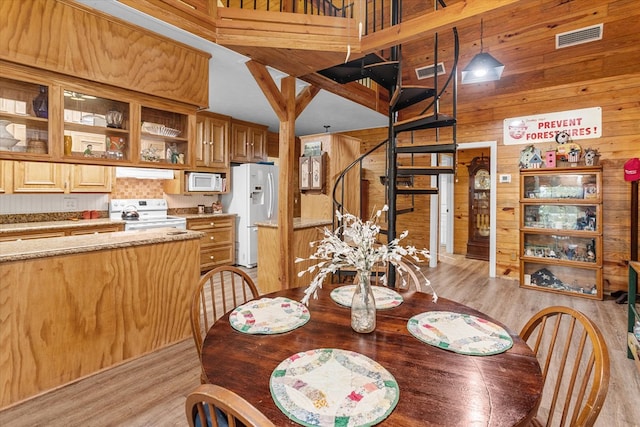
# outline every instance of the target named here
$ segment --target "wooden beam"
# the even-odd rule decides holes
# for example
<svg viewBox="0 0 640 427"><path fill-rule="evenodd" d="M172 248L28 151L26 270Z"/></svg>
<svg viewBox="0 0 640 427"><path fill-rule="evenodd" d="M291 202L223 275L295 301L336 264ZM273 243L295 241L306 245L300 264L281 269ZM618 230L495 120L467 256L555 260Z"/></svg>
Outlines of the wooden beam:
<svg viewBox="0 0 640 427"><path fill-rule="evenodd" d="M297 118L319 92L320 88L313 86L306 86L300 93L296 98L295 113L295 117Z"/></svg>
<svg viewBox="0 0 640 427"><path fill-rule="evenodd" d="M406 21L363 37L360 46L360 52L368 53L424 38L427 35L444 30L449 30L464 20L511 5L518 3L518 0L466 0L441 9L437 10Z"/></svg>
<svg viewBox="0 0 640 427"><path fill-rule="evenodd" d="M265 66L255 61L249 61L245 64L263 92L269 103L281 122L287 120L286 102L273 79Z"/></svg>

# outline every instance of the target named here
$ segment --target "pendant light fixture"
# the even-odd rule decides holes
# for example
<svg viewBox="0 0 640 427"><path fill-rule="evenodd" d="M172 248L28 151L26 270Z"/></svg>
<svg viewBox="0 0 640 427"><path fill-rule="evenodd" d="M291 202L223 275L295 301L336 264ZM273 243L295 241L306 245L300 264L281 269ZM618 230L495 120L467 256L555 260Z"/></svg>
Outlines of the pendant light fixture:
<svg viewBox="0 0 640 427"><path fill-rule="evenodd" d="M481 50L462 71L462 84L467 84L485 82L499 80L504 69L504 65L489 54L483 52L483 21L481 18L481 33L480 38Z"/></svg>

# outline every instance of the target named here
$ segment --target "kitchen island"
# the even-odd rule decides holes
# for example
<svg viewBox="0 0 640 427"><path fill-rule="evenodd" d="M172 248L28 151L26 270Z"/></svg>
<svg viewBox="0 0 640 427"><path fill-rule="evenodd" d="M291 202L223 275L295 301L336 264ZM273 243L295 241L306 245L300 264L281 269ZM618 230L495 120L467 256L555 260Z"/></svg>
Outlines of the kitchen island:
<svg viewBox="0 0 640 427"><path fill-rule="evenodd" d="M0 409L14 403L181 340L190 337L189 306L199 278L200 239L203 233L170 228L141 231L108 233L0 242Z"/></svg>
<svg viewBox="0 0 640 427"><path fill-rule="evenodd" d="M305 261L295 264L295 275L293 283L283 284L279 275L282 252L280 246L277 222L256 223L258 230L258 287L262 294L280 290L308 285L313 276L308 274L298 278L297 274L310 266L313 261ZM330 230L333 222L329 219L316 219L294 218L293 229L294 248L292 252L296 257L307 258L314 252L315 248L310 248L310 243L323 238L323 230L326 226Z"/></svg>

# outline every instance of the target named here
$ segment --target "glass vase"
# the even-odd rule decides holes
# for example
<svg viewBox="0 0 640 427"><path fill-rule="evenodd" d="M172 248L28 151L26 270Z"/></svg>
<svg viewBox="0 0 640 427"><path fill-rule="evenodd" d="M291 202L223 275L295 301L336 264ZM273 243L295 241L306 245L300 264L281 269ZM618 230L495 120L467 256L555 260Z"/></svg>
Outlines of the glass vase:
<svg viewBox="0 0 640 427"><path fill-rule="evenodd" d="M369 333L375 330L376 322L376 309L374 296L372 287L370 283L370 271L359 271L357 275L359 283L356 284L351 306L351 325L353 330L359 333Z"/></svg>

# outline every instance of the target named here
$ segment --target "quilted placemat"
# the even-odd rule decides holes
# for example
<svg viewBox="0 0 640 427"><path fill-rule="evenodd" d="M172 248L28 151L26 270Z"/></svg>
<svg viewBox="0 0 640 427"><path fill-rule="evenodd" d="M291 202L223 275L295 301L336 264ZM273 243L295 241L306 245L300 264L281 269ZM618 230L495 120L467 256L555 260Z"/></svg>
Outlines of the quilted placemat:
<svg viewBox="0 0 640 427"><path fill-rule="evenodd" d="M370 426L379 423L389 415L397 404L399 397L399 387L394 377L382 366L373 360L359 353L338 349L316 349L294 354L279 364L273 372L270 379L270 389L275 403L290 419L305 426Z"/></svg>
<svg viewBox="0 0 640 427"><path fill-rule="evenodd" d="M264 298L257 300L250 301L234 309L230 314L229 320L232 327L241 332L249 334L275 334L287 332L297 328L308 322L310 318L310 314L306 306L297 301L282 297L275 298Z"/></svg>
<svg viewBox="0 0 640 427"><path fill-rule="evenodd" d="M489 321L472 315L443 311L431 311L419 314L409 319L407 327L410 333L421 341L440 348L467 355L489 355L501 353L512 347L513 341L505 329Z"/></svg>
<svg viewBox="0 0 640 427"><path fill-rule="evenodd" d="M399 306L403 302L403 298L399 293L392 289L384 286L372 286L376 307L376 309L388 309ZM356 285L346 285L334 289L330 294L331 298L337 303L347 307L351 307L352 300Z"/></svg>

